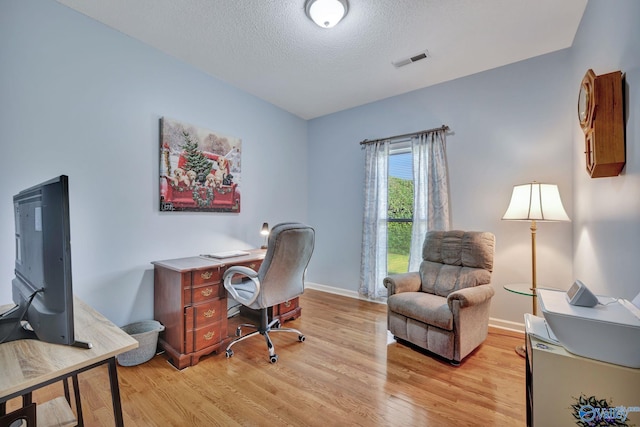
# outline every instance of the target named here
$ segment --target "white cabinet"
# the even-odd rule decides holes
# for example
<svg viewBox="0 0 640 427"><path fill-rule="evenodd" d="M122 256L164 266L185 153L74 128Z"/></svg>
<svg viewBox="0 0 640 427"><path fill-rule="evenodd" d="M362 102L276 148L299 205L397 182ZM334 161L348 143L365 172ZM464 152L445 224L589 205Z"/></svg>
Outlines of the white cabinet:
<svg viewBox="0 0 640 427"><path fill-rule="evenodd" d="M527 334L526 339L527 351L526 372L527 426L546 427L561 426L590 425L640 425L640 370L607 363L573 355L560 346L547 343ZM609 424L598 422L598 417L609 420Z"/></svg>

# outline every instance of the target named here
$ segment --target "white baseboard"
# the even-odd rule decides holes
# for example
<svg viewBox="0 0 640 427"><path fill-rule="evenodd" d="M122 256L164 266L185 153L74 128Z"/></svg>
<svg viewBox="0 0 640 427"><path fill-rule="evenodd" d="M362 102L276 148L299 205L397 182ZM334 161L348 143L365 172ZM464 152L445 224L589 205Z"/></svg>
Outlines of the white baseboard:
<svg viewBox="0 0 640 427"><path fill-rule="evenodd" d="M489 326L501 329L518 332L525 333L525 327L524 323L513 322L508 320L498 319L490 317L489 320Z"/></svg>
<svg viewBox="0 0 640 427"><path fill-rule="evenodd" d="M305 282L305 287L311 289L333 294L339 295L376 303L387 304L383 301L374 300L360 296L358 292L356 291L347 290L340 288L333 287L321 284L310 282Z"/></svg>
<svg viewBox="0 0 640 427"><path fill-rule="evenodd" d="M305 282L305 287L311 289L317 290L329 293L334 294L345 296L353 298L360 299L358 293L355 291L348 290L340 288L333 287L321 284L312 282Z"/></svg>
<svg viewBox="0 0 640 427"><path fill-rule="evenodd" d="M311 289L329 293L367 301L384 304L384 302L361 297L358 292L334 287L312 282L305 282L305 287ZM524 323L520 323L496 318L489 318L489 326L502 329L524 333L525 329Z"/></svg>

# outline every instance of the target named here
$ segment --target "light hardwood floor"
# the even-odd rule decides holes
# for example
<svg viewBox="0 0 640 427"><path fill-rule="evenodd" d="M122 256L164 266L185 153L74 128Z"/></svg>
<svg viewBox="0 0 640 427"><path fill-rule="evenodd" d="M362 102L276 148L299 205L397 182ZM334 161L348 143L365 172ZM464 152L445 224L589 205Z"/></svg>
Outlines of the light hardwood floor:
<svg viewBox="0 0 640 427"><path fill-rule="evenodd" d="M498 329L491 329L487 340L458 367L393 341L386 330L386 306L308 289L301 298L302 316L284 325L300 329L308 338L301 344L295 334L273 334L272 338L279 360L276 364L269 364L265 342L260 336L234 345L235 356L227 360L223 354L206 356L195 366L178 371L160 354L141 366L118 368L125 425L131 427L164 426L263 426L267 425L320 426L520 426L525 424L525 388L524 359L516 355L513 348L524 340L523 335ZM99 368L79 375L86 426L113 426L107 371ZM61 385L55 384L34 393L34 400L40 403L63 393ZM240 318L231 318L228 333L233 334Z"/></svg>

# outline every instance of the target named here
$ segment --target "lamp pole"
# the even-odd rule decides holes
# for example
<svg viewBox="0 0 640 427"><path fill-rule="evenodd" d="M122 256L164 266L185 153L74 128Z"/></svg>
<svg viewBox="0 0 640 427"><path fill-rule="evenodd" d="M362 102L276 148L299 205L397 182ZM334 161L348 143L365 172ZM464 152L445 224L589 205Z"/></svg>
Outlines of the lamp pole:
<svg viewBox="0 0 640 427"><path fill-rule="evenodd" d="M534 316L537 315L537 310L536 297L537 299L536 290L536 284L537 280L536 275L536 237L537 225L535 220L532 220L530 228L531 232L531 242L532 264L532 289L531 287L532 295L532 312Z"/></svg>

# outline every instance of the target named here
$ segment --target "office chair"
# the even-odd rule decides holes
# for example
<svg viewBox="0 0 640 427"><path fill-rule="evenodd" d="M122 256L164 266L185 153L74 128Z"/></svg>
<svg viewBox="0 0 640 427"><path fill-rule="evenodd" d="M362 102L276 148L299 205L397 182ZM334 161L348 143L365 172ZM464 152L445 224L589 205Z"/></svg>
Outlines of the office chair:
<svg viewBox="0 0 640 427"><path fill-rule="evenodd" d="M314 248L315 234L314 229L301 223L282 223L273 227L269 236L266 255L258 271L242 266L232 266L225 273L223 277L224 286L233 299L246 306L260 311L260 325L241 324L236 331L237 338L226 347L226 357L231 358L234 353L231 347L235 344L248 338L259 334L264 336L268 347L270 363L276 363L278 358L268 333L281 332L297 333L299 342L305 341L305 337L298 329L282 328L278 319L269 322L268 315L268 308L292 299L302 294L304 290L304 276ZM241 334L241 327L255 328L256 330L243 336Z"/></svg>

